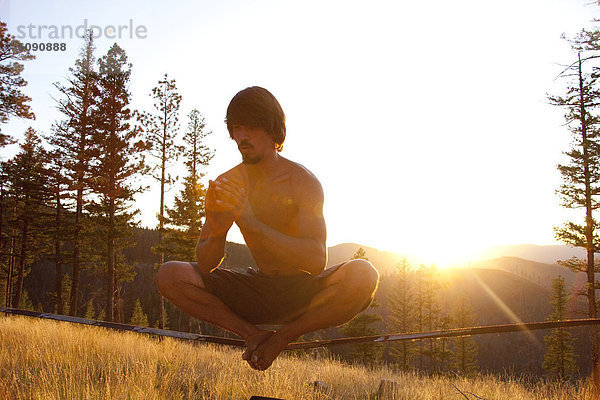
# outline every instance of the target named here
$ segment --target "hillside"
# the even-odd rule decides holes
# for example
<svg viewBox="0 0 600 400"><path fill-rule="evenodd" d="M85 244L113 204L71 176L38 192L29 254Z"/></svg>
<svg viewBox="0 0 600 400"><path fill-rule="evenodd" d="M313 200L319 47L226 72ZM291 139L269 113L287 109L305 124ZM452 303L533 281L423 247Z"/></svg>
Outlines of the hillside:
<svg viewBox="0 0 600 400"><path fill-rule="evenodd" d="M574 257L585 258L585 250L582 248L576 248L564 245L549 245L543 246L526 244L520 245L509 245L492 247L481 252L476 258L479 259L490 259L502 257L515 257L534 261L547 264L554 264L559 260L565 260Z"/></svg>
<svg viewBox="0 0 600 400"><path fill-rule="evenodd" d="M551 246L518 245L514 246L503 246L495 247L479 255L484 259L469 263L469 267L499 270L509 272L536 284L549 289L552 287L552 280L560 276L564 277L568 287L574 291L584 287L586 280L585 274L571 271L555 263L556 260L567 259L574 256L583 257L582 249L573 248L568 246ZM397 254L354 243L345 243L328 248L329 258L327 267L349 260L357 250L362 247L370 261L374 264L381 274L395 273L395 267L401 257Z"/></svg>
<svg viewBox="0 0 600 400"><path fill-rule="evenodd" d="M537 262L515 257L502 257L473 263L472 262L471 267L481 268L496 269L506 271L544 287L550 289L552 286L552 280L561 275L565 280L567 287L571 288L575 287L580 288L585 284L586 278L585 273L576 273L568 269L556 264L550 264Z"/></svg>
<svg viewBox="0 0 600 400"><path fill-rule="evenodd" d="M374 264L381 274L393 273L395 270L395 266L398 262L400 258L397 254L391 252L383 251L370 247L353 243L346 243L333 246L328 248L328 259L327 268L351 259L359 248L363 248L369 260Z"/></svg>
<svg viewBox="0 0 600 400"><path fill-rule="evenodd" d="M455 268L439 270L439 282L443 285L437 296L442 312L447 315L452 315L453 307L462 295L466 296L471 305L476 321L475 325L479 326L542 321L546 320L551 312L550 297L552 291L528 280L508 272L497 269L475 268ZM479 346L479 365L484 372L500 373L508 367L516 374L542 376L544 372L541 367L541 362L544 352L544 343L543 338L547 331L537 331L531 334L514 333L502 335L483 335L475 338ZM376 297L380 307L375 311L383 316L383 321L379 326L380 332L395 333L391 324L393 311L389 299L393 291L394 275L382 277ZM585 328L575 328L571 330L576 339L576 352L579 356L578 363L581 372L585 374L589 369L589 345ZM578 312L586 309L585 301L572 300L569 306L569 318L582 318Z"/></svg>

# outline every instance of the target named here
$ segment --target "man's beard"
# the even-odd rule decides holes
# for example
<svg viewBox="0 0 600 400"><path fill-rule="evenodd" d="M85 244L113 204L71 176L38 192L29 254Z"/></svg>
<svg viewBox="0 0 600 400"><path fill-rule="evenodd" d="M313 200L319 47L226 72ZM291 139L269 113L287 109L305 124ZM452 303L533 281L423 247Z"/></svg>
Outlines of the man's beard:
<svg viewBox="0 0 600 400"><path fill-rule="evenodd" d="M248 154L243 152L240 150L242 157L242 162L245 164L255 164L259 162L263 159L263 155L256 155L252 156ZM239 143L238 148L243 146L247 146L251 148L248 150L254 150L254 146L250 143L245 141L241 141L243 142Z"/></svg>
<svg viewBox="0 0 600 400"><path fill-rule="evenodd" d="M262 157L264 156L260 155L251 156L247 154L242 154L242 160L243 164L255 164L259 162L264 158Z"/></svg>

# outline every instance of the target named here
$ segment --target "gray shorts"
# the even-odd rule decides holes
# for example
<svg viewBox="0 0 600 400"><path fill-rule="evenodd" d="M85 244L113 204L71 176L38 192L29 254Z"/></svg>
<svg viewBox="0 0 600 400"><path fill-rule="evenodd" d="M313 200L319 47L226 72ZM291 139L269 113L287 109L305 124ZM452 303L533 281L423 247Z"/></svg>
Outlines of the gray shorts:
<svg viewBox="0 0 600 400"><path fill-rule="evenodd" d="M325 288L325 280L343 264L343 263L327 269L317 276L304 273L292 275L268 275L250 268L245 272L241 272L218 268L208 274L201 274L207 291L216 296L236 314L248 322L255 324L278 324L286 322L291 317L306 310L314 296ZM198 263L191 263L196 269Z"/></svg>

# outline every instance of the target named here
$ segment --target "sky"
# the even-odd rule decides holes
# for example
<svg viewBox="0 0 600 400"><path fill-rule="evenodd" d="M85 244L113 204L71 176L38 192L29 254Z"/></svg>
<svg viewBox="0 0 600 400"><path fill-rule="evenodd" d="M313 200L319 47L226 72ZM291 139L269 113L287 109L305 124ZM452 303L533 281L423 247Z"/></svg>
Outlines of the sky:
<svg viewBox="0 0 600 400"><path fill-rule="evenodd" d="M84 41L68 35L69 29L94 25L103 30L96 40L96 57L101 57L115 41L125 50L133 67L130 87L133 109L152 111L150 92L165 73L175 79L183 100L179 117L184 131L188 113L195 107L203 114L212 133L206 141L216 154L206 171L205 181L238 164L241 159L223 123L228 102L239 90L252 85L264 86L277 97L287 116L287 137L282 155L307 167L323 184L329 247L349 241L398 253L414 261L442 266L469 261L473 255L493 246L516 244L556 245L553 227L581 214L562 209L555 193L561 182L556 168L569 144L561 110L548 104L546 93L559 93L566 83L556 77L574 58L561 34L573 35L600 17L600 6L590 0L509 0L498 2L470 0L411 2L385 1L172 1L69 1L0 0L0 19L8 24L8 31L26 43L54 42L66 44L66 51L35 52L37 59L27 63L22 75L30 84L23 90L30 98L36 121L13 119L1 129L19 139L28 126L49 134L51 124L61 118L55 106L60 95L52 83L64 83ZM147 181L152 188L137 199L142 225L155 227L159 196L155 182ZM67 26L64 37L48 38L52 26ZM0 159L8 159L17 151L16 145L0 149ZM174 160L171 171L183 175L182 160ZM227 238L241 243L243 237L234 229ZM167 195L170 200L181 188L176 186ZM110 30L122 26L120 39Z"/></svg>

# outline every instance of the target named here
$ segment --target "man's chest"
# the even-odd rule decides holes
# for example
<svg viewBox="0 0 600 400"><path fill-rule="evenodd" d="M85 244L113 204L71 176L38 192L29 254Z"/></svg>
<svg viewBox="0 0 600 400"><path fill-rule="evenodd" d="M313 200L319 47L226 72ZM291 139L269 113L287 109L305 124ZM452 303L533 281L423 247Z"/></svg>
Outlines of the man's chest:
<svg viewBox="0 0 600 400"><path fill-rule="evenodd" d="M254 213L257 218L264 223L272 227L281 231L288 231L295 226L298 211L298 207L295 194L289 177L284 177L271 181L260 180L251 185L249 195L249 199Z"/></svg>

